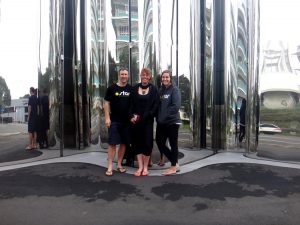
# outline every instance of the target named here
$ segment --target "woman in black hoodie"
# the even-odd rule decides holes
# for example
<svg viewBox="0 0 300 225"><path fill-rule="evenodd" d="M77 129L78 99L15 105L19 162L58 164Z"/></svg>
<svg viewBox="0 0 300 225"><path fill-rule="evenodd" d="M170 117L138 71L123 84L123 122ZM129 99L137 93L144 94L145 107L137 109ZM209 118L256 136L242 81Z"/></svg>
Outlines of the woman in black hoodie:
<svg viewBox="0 0 300 225"><path fill-rule="evenodd" d="M178 133L181 122L179 111L181 104L181 97L180 92L178 88L172 84L172 73L168 70L162 71L161 80L162 85L159 91L160 102L159 103L157 121L156 138L156 142L160 152L164 154L168 158L171 163L171 167L165 171L164 171L162 175L170 175L174 174L179 170L178 161ZM170 149L165 145L168 138L171 149Z"/></svg>

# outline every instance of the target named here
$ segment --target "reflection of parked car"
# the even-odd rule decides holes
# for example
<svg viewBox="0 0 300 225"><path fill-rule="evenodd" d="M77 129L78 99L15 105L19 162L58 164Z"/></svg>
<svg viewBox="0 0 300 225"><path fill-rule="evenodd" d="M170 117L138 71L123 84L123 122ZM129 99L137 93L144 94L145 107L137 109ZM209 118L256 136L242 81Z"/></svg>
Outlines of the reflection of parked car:
<svg viewBox="0 0 300 225"><path fill-rule="evenodd" d="M273 124L260 124L259 131L259 132L263 133L270 134L282 133L282 129L277 126Z"/></svg>
<svg viewBox="0 0 300 225"><path fill-rule="evenodd" d="M181 120L184 122L189 122L190 120L186 112L184 112L181 108L179 111Z"/></svg>

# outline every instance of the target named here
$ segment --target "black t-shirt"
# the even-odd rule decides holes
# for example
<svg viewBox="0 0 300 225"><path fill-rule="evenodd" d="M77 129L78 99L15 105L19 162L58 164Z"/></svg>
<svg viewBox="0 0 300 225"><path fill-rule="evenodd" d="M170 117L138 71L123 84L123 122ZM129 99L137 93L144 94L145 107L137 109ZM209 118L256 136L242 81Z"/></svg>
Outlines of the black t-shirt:
<svg viewBox="0 0 300 225"><path fill-rule="evenodd" d="M31 113L30 118L36 117L38 114L37 108L38 106L38 101L37 96L33 95L32 95L29 97L28 106L30 105L31 107Z"/></svg>
<svg viewBox="0 0 300 225"><path fill-rule="evenodd" d="M125 87L121 87L116 84L114 84L107 88L106 94L104 99L109 102L110 102L110 115L111 121L120 122L129 122L129 115L130 99L131 87L128 83Z"/></svg>
<svg viewBox="0 0 300 225"><path fill-rule="evenodd" d="M43 114L43 115L45 118L49 118L49 99L47 95L45 95L41 97L40 102L42 108Z"/></svg>

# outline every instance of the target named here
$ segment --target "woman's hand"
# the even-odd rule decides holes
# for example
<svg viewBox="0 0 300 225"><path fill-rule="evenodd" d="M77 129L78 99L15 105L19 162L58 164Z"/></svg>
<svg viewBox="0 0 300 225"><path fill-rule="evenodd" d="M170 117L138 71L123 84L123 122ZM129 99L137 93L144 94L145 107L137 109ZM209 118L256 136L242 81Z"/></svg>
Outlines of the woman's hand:
<svg viewBox="0 0 300 225"><path fill-rule="evenodd" d="M105 119L105 124L107 128L109 128L111 124L111 122L110 118L106 118L108 119Z"/></svg>
<svg viewBox="0 0 300 225"><path fill-rule="evenodd" d="M135 124L140 120L140 116L136 114L133 114L135 115L131 118L130 122L131 120L131 123Z"/></svg>

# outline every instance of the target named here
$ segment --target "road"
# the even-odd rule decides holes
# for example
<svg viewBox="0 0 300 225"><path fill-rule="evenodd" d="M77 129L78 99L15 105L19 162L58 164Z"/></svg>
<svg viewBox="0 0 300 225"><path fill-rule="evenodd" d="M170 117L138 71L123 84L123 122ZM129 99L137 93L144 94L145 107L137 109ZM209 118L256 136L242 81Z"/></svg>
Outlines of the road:
<svg viewBox="0 0 300 225"><path fill-rule="evenodd" d="M299 161L300 159L300 138L295 136L287 136L279 134L273 135L264 134L260 134L259 138L258 151L258 155L264 157L268 157L273 159L284 160L295 161Z"/></svg>

